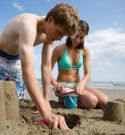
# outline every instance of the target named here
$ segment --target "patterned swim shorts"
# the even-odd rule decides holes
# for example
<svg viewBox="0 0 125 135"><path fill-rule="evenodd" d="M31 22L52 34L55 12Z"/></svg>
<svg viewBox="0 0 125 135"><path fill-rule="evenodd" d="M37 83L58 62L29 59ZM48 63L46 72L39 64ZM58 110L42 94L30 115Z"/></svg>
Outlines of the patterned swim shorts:
<svg viewBox="0 0 125 135"><path fill-rule="evenodd" d="M5 52L1 51L0 52L0 80L10 80L15 82L16 84L17 94L19 99L22 96L20 95L24 95L24 90L25 92L26 88L23 81L22 76L21 63L19 55L14 56L6 54Z"/></svg>

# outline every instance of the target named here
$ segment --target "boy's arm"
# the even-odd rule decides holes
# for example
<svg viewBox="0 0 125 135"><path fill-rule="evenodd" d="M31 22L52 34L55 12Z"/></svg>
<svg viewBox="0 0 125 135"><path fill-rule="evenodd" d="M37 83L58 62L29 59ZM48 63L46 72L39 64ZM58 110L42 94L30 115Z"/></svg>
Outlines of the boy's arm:
<svg viewBox="0 0 125 135"><path fill-rule="evenodd" d="M43 91L44 97L48 102L49 100L50 91L51 79L51 62L52 52L52 48L53 42L51 43L45 43L43 46L42 54L41 71L42 77Z"/></svg>
<svg viewBox="0 0 125 135"><path fill-rule="evenodd" d="M21 58L22 72L23 77L25 84L26 82L27 89L30 95L36 104L37 107L41 114L44 115L44 111L49 109L45 106L45 102L42 95L39 85L38 85L36 77L34 71L34 58L33 45L36 38L36 30L35 26L36 26L35 22L32 22L32 25L29 21L25 22L27 21L20 23L19 38L19 53Z"/></svg>
<svg viewBox="0 0 125 135"><path fill-rule="evenodd" d="M54 67L59 58L60 50L58 49L60 46L57 48L55 48L52 54L51 65L51 66L52 71ZM54 86L58 84L58 83L54 78L52 74L51 75L51 84Z"/></svg>
<svg viewBox="0 0 125 135"><path fill-rule="evenodd" d="M35 76L34 69L34 60L33 45L35 41L36 37L36 23L33 23L33 21L29 20L29 22L27 22L20 24L19 35L19 52L21 59L22 68L23 78L26 84L28 91L36 105L36 106L43 118L44 119L48 122L49 128L53 128L68 129L68 128L65 122L64 117L61 117L63 116L53 114L49 109L47 103L44 99L39 86L37 82L37 80Z"/></svg>

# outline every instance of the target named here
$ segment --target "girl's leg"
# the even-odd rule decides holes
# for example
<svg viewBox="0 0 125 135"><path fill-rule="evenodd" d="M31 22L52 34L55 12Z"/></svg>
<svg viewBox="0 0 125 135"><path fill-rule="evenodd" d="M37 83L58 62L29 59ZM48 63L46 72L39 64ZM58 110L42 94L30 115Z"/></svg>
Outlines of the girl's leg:
<svg viewBox="0 0 125 135"><path fill-rule="evenodd" d="M79 95L79 100L78 105L83 108L87 108L91 109L96 107L98 103L98 100L96 96L90 92L86 90L85 91L85 95Z"/></svg>
<svg viewBox="0 0 125 135"><path fill-rule="evenodd" d="M86 91L90 92L91 93L97 97L98 101L98 106L103 109L105 108L109 100L107 96L105 94L98 90L94 88L89 87L85 87Z"/></svg>
<svg viewBox="0 0 125 135"><path fill-rule="evenodd" d="M63 95L60 91L56 92L55 93L55 94L58 98L58 102L61 104L65 103L63 101L64 97L64 93Z"/></svg>

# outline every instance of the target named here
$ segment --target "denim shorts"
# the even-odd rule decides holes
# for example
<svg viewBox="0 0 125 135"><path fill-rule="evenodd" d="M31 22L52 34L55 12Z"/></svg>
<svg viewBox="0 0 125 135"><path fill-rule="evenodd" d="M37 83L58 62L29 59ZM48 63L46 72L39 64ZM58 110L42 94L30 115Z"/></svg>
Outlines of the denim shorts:
<svg viewBox="0 0 125 135"><path fill-rule="evenodd" d="M15 82L16 84L16 88L18 97L22 94L20 93L25 93L23 92L27 89L26 88L23 81L22 76L21 62L20 59L19 55L14 56L6 54L5 52L1 51L0 52L0 80L10 80Z"/></svg>

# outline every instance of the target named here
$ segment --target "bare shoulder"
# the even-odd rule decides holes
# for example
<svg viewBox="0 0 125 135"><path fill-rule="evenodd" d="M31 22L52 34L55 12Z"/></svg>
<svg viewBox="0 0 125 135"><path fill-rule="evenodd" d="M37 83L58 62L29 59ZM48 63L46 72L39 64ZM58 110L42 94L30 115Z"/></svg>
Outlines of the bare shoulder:
<svg viewBox="0 0 125 135"><path fill-rule="evenodd" d="M20 30L22 31L23 30L22 27L26 26L27 28L34 27L35 30L36 28L37 22L43 17L30 13L25 13L21 14L15 17L8 22L3 32L4 33L9 33L7 32L16 33L18 34Z"/></svg>
<svg viewBox="0 0 125 135"><path fill-rule="evenodd" d="M55 56L61 57L61 54L62 56L66 47L66 45L64 44L62 44L58 46L54 49L53 54Z"/></svg>
<svg viewBox="0 0 125 135"><path fill-rule="evenodd" d="M21 26L25 27L25 26L29 28L33 28L36 29L37 27L36 28L38 21L42 19L42 17L34 14L29 13L25 13L23 14L22 14L18 16L15 18L15 22L18 22L18 26L20 29Z"/></svg>
<svg viewBox="0 0 125 135"><path fill-rule="evenodd" d="M60 44L62 45L58 45L54 50L55 53L62 52L65 50L66 46L65 44Z"/></svg>
<svg viewBox="0 0 125 135"><path fill-rule="evenodd" d="M35 22L33 21L37 21L43 17L41 16L39 16L35 14L29 13L22 13L24 14L20 14L11 20L9 21L12 22L16 22L21 23L19 22L24 22L24 23L28 21L32 23L32 21Z"/></svg>
<svg viewBox="0 0 125 135"><path fill-rule="evenodd" d="M83 55L85 56L90 55L90 52L88 48L84 47L83 50Z"/></svg>

